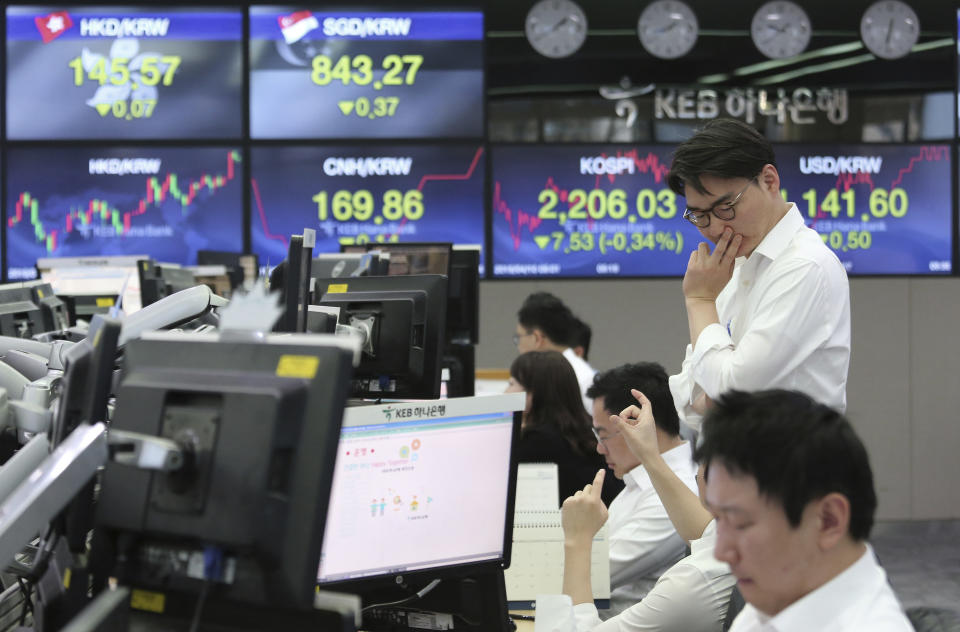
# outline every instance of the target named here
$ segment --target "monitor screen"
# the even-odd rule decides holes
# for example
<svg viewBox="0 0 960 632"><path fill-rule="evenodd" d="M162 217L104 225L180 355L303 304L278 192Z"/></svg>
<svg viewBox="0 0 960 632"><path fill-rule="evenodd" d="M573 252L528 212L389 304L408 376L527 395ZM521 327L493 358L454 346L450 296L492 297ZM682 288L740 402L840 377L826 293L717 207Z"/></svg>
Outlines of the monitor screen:
<svg viewBox="0 0 960 632"><path fill-rule="evenodd" d="M38 259L34 274L38 269L41 280L51 286L55 294L61 296L86 296L97 297L95 300L99 307L113 307L118 303L121 310L128 315L142 308L141 289L137 263L141 256L125 257Z"/></svg>
<svg viewBox="0 0 960 632"><path fill-rule="evenodd" d="M239 137L242 133L242 12L237 8L153 7L68 7L8 6L7 12L7 132L10 139L126 139L217 138Z"/></svg>
<svg viewBox="0 0 960 632"><path fill-rule="evenodd" d="M672 146L579 145L533 145L529 146L499 146L492 148L492 251L494 276L503 278L540 277L651 276L683 276L691 249L703 239L695 227L682 219L683 201L670 190L665 179L671 160Z"/></svg>
<svg viewBox="0 0 960 632"><path fill-rule="evenodd" d="M191 265L196 262L196 252L201 249L242 250L243 171L239 151L231 148L109 147L13 148L7 149L6 218L8 279L35 278L34 264L38 258L144 254L159 261Z"/></svg>
<svg viewBox="0 0 960 632"><path fill-rule="evenodd" d="M207 555L208 565L223 569L225 580L217 583L209 598L243 602L279 609L311 607L349 377L353 346L334 336L268 336L252 340L221 341L216 334L152 332L128 343L124 350L124 373L116 392L117 402L110 429L172 439L199 456L172 478L110 461L103 474L96 510L105 543L112 539L98 568L126 585L165 592L174 604L176 592L196 594L202 587L186 564L171 566L168 560L190 556L214 546L222 550L222 555ZM214 617L209 629L238 629L216 622L216 607L203 613ZM257 625L255 629L305 629L301 626ZM125 563L127 551L137 564Z"/></svg>
<svg viewBox="0 0 960 632"><path fill-rule="evenodd" d="M484 189L483 148L475 145L385 145L381 146L350 146L292 147L258 146L251 149L252 202L251 245L263 265L274 266L285 258L288 237L309 228L316 229L315 253L339 252L341 245L400 242L435 242L475 243L484 230Z"/></svg>
<svg viewBox="0 0 960 632"><path fill-rule="evenodd" d="M483 14L478 11L375 11L352 6L342 11L276 6L253 6L250 10L250 120L251 137L296 139L393 138L460 138L484 136Z"/></svg>
<svg viewBox="0 0 960 632"><path fill-rule="evenodd" d="M313 304L339 308L339 322L351 328L363 339L362 352L355 370L351 390L352 397L378 399L386 397L397 399L407 398L432 399L441 396L441 354L445 332L448 278L441 275L398 275L394 276L361 276L348 279L340 278L333 279L313 278Z"/></svg>
<svg viewBox="0 0 960 632"><path fill-rule="evenodd" d="M506 521L510 488L511 448L514 429L514 408L523 409L523 399L505 395L347 408L344 415L318 576L319 582L336 582L503 559Z"/></svg>
<svg viewBox="0 0 960 632"><path fill-rule="evenodd" d="M448 243L429 242L425 243L407 243L348 245L340 246L344 253L374 252L389 253L389 262L386 274L390 276L402 275L437 274L450 276L452 253L452 244Z"/></svg>
<svg viewBox="0 0 960 632"><path fill-rule="evenodd" d="M951 151L948 145L785 145L775 147L784 198L797 204L808 225L815 229L842 262L850 275L949 274L952 268L952 183Z"/></svg>

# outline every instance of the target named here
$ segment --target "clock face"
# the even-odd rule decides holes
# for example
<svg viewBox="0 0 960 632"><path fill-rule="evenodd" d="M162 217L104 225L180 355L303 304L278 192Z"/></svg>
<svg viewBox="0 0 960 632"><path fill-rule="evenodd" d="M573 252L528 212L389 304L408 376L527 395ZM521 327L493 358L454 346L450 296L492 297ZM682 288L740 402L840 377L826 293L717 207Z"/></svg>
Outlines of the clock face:
<svg viewBox="0 0 960 632"><path fill-rule="evenodd" d="M645 8L638 21L638 35L641 43L648 52L655 56L666 59L673 59L681 57L690 51L697 40L699 28L695 14L687 4L678 0L657 0Z"/></svg>
<svg viewBox="0 0 960 632"><path fill-rule="evenodd" d="M893 59L906 56L918 41L920 30L919 21L916 14L910 6L898 0L881 0L872 5L865 11L861 20L860 30L863 43L874 55L886 59Z"/></svg>
<svg viewBox="0 0 960 632"><path fill-rule="evenodd" d="M525 30L527 38L533 48L542 55L553 58L567 57L577 51L586 39L587 31L587 23L586 16L578 5L570 0L541 0L531 8L526 18Z"/></svg>
<svg viewBox="0 0 960 632"><path fill-rule="evenodd" d="M809 43L812 29L810 21L805 11L795 3L785 0L775 0L762 5L754 15L751 26L751 35L754 43L759 51L769 58L777 59L791 57L804 51Z"/></svg>

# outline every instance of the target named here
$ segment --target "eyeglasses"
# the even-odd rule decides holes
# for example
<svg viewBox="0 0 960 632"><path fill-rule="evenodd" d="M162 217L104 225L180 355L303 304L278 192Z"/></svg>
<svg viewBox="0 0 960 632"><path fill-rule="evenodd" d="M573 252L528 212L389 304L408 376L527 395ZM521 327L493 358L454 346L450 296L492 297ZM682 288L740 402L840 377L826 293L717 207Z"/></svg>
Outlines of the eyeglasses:
<svg viewBox="0 0 960 632"><path fill-rule="evenodd" d="M734 219L735 215L735 207L751 184L756 181L757 175L749 180L747 184L729 203L722 203L704 211L687 209L684 210L683 218L689 221L699 228L704 228L710 225L712 215L723 221L730 221Z"/></svg>
<svg viewBox="0 0 960 632"><path fill-rule="evenodd" d="M512 339L513 345L516 346L518 345L521 338L528 336L533 335L534 332L526 332L522 334L513 334Z"/></svg>
<svg viewBox="0 0 960 632"><path fill-rule="evenodd" d="M603 437L600 436L595 426L591 426L591 429L595 437L599 443L605 445L612 438L617 435L621 434L620 431L614 432L607 436Z"/></svg>

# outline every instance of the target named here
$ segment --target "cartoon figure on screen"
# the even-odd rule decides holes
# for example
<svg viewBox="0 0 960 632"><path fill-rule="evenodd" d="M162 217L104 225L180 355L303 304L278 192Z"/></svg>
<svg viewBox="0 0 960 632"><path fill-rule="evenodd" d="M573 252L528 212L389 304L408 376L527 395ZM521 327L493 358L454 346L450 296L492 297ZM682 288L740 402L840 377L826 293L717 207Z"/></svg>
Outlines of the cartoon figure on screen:
<svg viewBox="0 0 960 632"><path fill-rule="evenodd" d="M410 506L411 511L415 512L418 510L419 504L418 500L416 495L414 495L412 500Z"/></svg>

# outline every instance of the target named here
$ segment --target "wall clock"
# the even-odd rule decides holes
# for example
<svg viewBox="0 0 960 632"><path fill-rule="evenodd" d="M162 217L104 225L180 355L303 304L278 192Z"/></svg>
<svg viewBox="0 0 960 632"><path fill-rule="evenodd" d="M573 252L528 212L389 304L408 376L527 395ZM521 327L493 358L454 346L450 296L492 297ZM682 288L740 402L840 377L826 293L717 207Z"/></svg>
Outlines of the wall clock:
<svg viewBox="0 0 960 632"><path fill-rule="evenodd" d="M751 26L751 37L758 50L769 58L778 59L795 56L805 50L809 42L812 30L809 18L804 10L796 3L785 0L774 0L763 5L755 12Z"/></svg>
<svg viewBox="0 0 960 632"><path fill-rule="evenodd" d="M894 59L906 56L918 41L920 30L919 21L916 14L910 6L899 0L881 0L868 7L862 17L860 27L862 41L868 50L877 56L886 59Z"/></svg>
<svg viewBox="0 0 960 632"><path fill-rule="evenodd" d="M541 0L534 5L527 14L525 25L526 37L533 48L542 55L552 58L561 58L569 56L578 50L585 41L587 33L587 22L586 17L580 6L571 0Z"/></svg>
<svg viewBox="0 0 960 632"><path fill-rule="evenodd" d="M699 29L697 19L691 8L684 2L677 0L656 0L645 8L638 19L638 36L643 47L654 56L665 59L679 58L689 52L697 41Z"/></svg>

